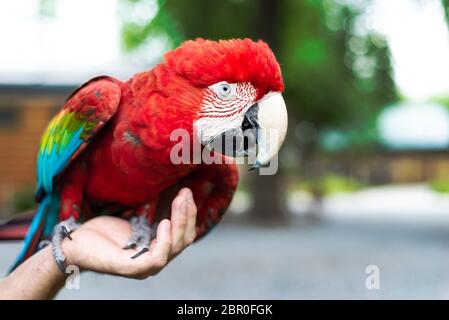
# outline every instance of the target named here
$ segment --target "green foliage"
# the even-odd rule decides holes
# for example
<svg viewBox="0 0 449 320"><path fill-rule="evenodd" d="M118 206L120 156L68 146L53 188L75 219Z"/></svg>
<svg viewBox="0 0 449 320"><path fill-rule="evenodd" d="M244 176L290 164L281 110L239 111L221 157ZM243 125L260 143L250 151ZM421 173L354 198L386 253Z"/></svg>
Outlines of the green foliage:
<svg viewBox="0 0 449 320"><path fill-rule="evenodd" d="M122 26L121 30L122 38L122 44L125 51L131 51L137 48L148 39L152 37L164 36L170 43L171 47L175 47L179 45L183 39L174 19L172 19L168 11L158 9L165 6L165 0L153 0L152 3L154 5L156 12L153 18L148 20L142 19L133 19L133 9L137 11L143 9L134 7L146 2L139 0L121 0ZM147 4L151 2L147 0Z"/></svg>
<svg viewBox="0 0 449 320"><path fill-rule="evenodd" d="M39 13L42 17L43 16L51 18L55 17L56 13L57 4L57 0L40 0L39 3Z"/></svg>
<svg viewBox="0 0 449 320"><path fill-rule="evenodd" d="M449 25L449 0L442 0L442 5L444 10L446 21Z"/></svg>
<svg viewBox="0 0 449 320"><path fill-rule="evenodd" d="M434 102L442 105L449 109L449 96L438 96L440 97L436 97L432 99Z"/></svg>
<svg viewBox="0 0 449 320"><path fill-rule="evenodd" d="M298 64L307 66L308 67L312 67L317 66L322 64L326 61L327 57L327 51L325 43L322 40L314 38L309 38L299 42L295 51L295 54Z"/></svg>
<svg viewBox="0 0 449 320"><path fill-rule="evenodd" d="M238 183L238 187L237 189L242 192L247 193L249 193L250 188L247 183L248 182L242 179L240 179Z"/></svg>
<svg viewBox="0 0 449 320"><path fill-rule="evenodd" d="M331 174L318 178L314 178L309 180L301 181L294 185L291 189L293 191L304 191L317 194L325 195L336 194L334 193L352 192L360 190L364 186L353 179L341 175Z"/></svg>
<svg viewBox="0 0 449 320"><path fill-rule="evenodd" d="M356 150L361 152L379 147L379 140L376 117L372 117L361 125L357 125L357 124L343 128L327 130L323 130L319 140L319 145L322 150L328 152L338 152L346 150L356 151Z"/></svg>
<svg viewBox="0 0 449 320"><path fill-rule="evenodd" d="M284 1L284 14L295 18L286 19L283 25L281 57L286 85L286 96L291 105L297 106L299 117L315 124L319 129L333 127L353 128L360 132L365 130L365 124L376 116L378 111L386 104L396 98L392 79L388 48L384 41L379 40L380 36L369 31L365 34L360 34L356 27L361 13L355 9L333 1L321 2L322 5L309 5L302 1ZM317 63L312 64L304 59L305 51L314 55ZM310 45L310 39L315 39L319 45Z"/></svg>
<svg viewBox="0 0 449 320"><path fill-rule="evenodd" d="M438 179L429 182L429 185L432 190L439 193L443 193L445 194L449 193L449 180L447 179Z"/></svg>
<svg viewBox="0 0 449 320"><path fill-rule="evenodd" d="M22 213L26 211L30 210L36 207L36 204L34 200L35 188L30 186L26 186L19 190L15 193L12 199L12 212L16 214Z"/></svg>

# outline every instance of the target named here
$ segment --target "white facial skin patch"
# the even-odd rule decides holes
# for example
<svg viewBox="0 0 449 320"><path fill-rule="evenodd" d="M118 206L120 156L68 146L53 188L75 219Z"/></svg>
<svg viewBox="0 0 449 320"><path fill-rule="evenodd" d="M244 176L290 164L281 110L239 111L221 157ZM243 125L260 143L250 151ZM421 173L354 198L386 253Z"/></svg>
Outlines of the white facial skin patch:
<svg viewBox="0 0 449 320"><path fill-rule="evenodd" d="M195 123L198 137L201 137L201 142L206 143L210 141L215 137L229 130L239 127L242 123L244 118L244 114L255 101L256 95L256 89L249 83L235 83L219 82L205 89L206 90L200 114L200 118Z"/></svg>

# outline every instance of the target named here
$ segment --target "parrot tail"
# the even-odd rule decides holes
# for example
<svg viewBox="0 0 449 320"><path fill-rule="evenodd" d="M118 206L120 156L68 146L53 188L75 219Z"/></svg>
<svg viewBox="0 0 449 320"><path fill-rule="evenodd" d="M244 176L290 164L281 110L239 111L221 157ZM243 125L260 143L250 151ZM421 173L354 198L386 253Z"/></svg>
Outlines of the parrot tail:
<svg viewBox="0 0 449 320"><path fill-rule="evenodd" d="M59 213L60 202L59 199L59 195L52 193L44 196L41 201L32 219L25 237L24 238L24 243L20 252L10 270L10 273L23 262L37 251L40 241L50 236L57 221ZM20 235L24 236L23 228L26 228L27 224L30 220L30 216L28 219L24 218L22 220L22 229L19 228L17 220L13 220L3 226L0 226L0 240L5 240L7 239L6 235L10 232L11 237L7 238L10 240L15 239L20 239ZM14 225L16 225L16 230L14 235Z"/></svg>

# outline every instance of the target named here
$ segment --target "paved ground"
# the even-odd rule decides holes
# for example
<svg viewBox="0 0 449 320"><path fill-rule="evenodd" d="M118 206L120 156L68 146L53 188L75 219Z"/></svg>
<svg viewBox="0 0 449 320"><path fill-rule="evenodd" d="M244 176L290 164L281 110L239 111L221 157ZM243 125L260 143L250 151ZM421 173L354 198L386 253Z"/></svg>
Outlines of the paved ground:
<svg viewBox="0 0 449 320"><path fill-rule="evenodd" d="M140 299L180 298L193 299L213 299L224 298L247 299L272 299L359 298L363 299L394 298L449 298L449 224L438 223L422 225L325 218L321 223L309 225L302 223L283 228L258 228L226 224L217 227L212 235L189 249L156 277L143 281L138 281L88 273L82 274L80 290L63 290L57 298L63 299L85 298ZM365 267L373 264L379 266L381 290L367 290L365 286ZM4 273L18 250L18 244L0 244L0 272Z"/></svg>

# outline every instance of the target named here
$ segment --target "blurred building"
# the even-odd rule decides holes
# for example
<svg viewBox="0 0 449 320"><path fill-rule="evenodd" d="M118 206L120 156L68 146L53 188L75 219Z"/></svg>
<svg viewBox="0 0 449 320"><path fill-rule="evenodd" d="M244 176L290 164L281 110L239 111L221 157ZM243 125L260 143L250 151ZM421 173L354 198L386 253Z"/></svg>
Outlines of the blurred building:
<svg viewBox="0 0 449 320"><path fill-rule="evenodd" d="M61 106L68 94L73 90L74 86L44 85L26 85L16 84L12 85L0 84L0 217L11 211L14 195L34 188L35 180L35 160L42 132L50 119Z"/></svg>
<svg viewBox="0 0 449 320"><path fill-rule="evenodd" d="M376 152L371 151L363 153L361 152L356 153L348 152L322 156L318 156L313 160L315 169L320 172L333 172L352 177L368 185L397 184L416 183L449 178L449 164L448 151L444 150L379 150Z"/></svg>
<svg viewBox="0 0 449 320"><path fill-rule="evenodd" d="M398 183L411 183L424 182L439 179L449 179L449 112L445 106L435 103L402 102L385 108L380 114L377 121L378 141L376 147L363 150L354 150L350 143L344 142L345 149L325 155L321 154L313 161L321 172L331 171L354 177L370 185Z"/></svg>

